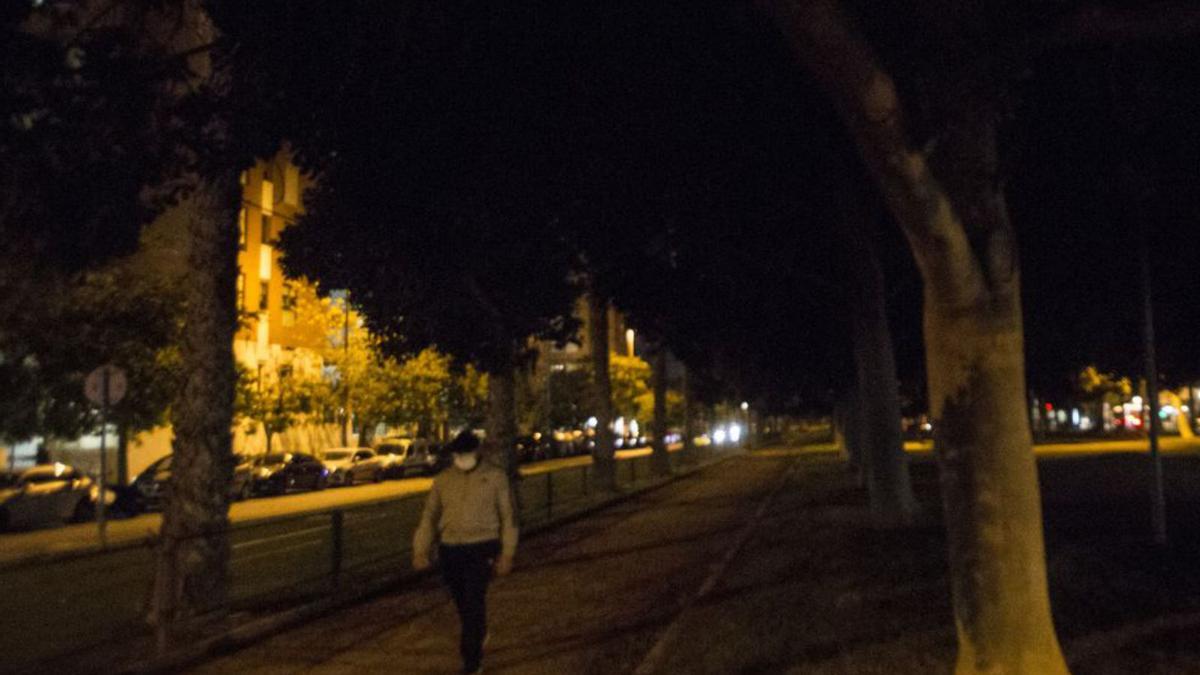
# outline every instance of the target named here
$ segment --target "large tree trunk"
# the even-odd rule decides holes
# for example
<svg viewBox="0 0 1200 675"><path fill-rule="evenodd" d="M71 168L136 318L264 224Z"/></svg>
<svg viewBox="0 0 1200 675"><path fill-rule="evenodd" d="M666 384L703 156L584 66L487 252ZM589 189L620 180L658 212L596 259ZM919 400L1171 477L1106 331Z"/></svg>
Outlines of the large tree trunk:
<svg viewBox="0 0 1200 675"><path fill-rule="evenodd" d="M695 435L694 412L694 400L690 370L685 363L683 374L682 390L683 396L683 447L682 451L686 461L696 461Z"/></svg>
<svg viewBox="0 0 1200 675"><path fill-rule="evenodd" d="M656 473L661 476L669 475L672 471L666 442L667 428L667 397L668 385L667 380L668 372L667 365L668 355L665 346L659 345L653 355L653 393L654 399L653 408L652 433L654 437L653 450L653 465Z"/></svg>
<svg viewBox="0 0 1200 675"><path fill-rule="evenodd" d="M836 406L836 422L835 439L845 454L849 468L855 475L861 487L864 473L862 440L864 437L861 411L863 406L859 399L861 388L855 383L845 388Z"/></svg>
<svg viewBox="0 0 1200 675"><path fill-rule="evenodd" d="M939 140L940 181L932 172L927 154L910 146L895 84L833 0L761 0L773 13L801 59L829 93L908 240L924 279L924 316L929 395L944 498L959 649L956 672L1054 675L1068 672L1050 618L1039 491L1025 406L1023 338L1015 242L997 175L995 111L975 97L990 84L976 81L941 100L950 129Z"/></svg>
<svg viewBox="0 0 1200 675"><path fill-rule="evenodd" d="M488 374L488 411L486 431L488 444L495 457L495 461L499 462L510 477L518 476L514 444L517 436L516 405L516 369L511 360L506 365Z"/></svg>
<svg viewBox="0 0 1200 675"><path fill-rule="evenodd" d="M613 491L617 490L614 441L611 426L613 416L609 367L608 312L607 302L594 292L587 295L588 310L589 338L592 360L592 395L593 413L597 421L593 454L593 482L600 490Z"/></svg>
<svg viewBox="0 0 1200 675"><path fill-rule="evenodd" d="M187 314L182 347L182 389L171 411L174 431L174 456L169 497L165 502L161 534L162 543L157 582L157 618L163 628L173 625L186 629L190 620L226 607L230 550L228 536L228 495L234 465L231 451L235 373L232 346L236 324L235 289L236 267L236 216L241 195L236 173L231 171L219 179L201 184L188 202L188 237Z"/></svg>
<svg viewBox="0 0 1200 675"><path fill-rule="evenodd" d="M845 233L853 291L851 307L852 338L856 373L858 444L861 451L862 476L867 487L873 519L878 526L910 525L913 521L915 504L912 492L907 457L904 451L901 429L899 390L894 361L894 353L886 314L883 275L870 231L859 223L849 223Z"/></svg>

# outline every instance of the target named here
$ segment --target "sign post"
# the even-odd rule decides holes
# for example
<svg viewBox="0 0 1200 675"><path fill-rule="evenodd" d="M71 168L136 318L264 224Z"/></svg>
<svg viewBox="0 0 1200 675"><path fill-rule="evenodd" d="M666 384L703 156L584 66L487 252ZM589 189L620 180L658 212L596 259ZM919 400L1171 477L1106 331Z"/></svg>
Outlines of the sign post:
<svg viewBox="0 0 1200 675"><path fill-rule="evenodd" d="M111 364L107 364L94 369L85 380L84 393L89 401L100 407L100 457L99 490L97 501L97 518L99 539L102 547L106 547L107 448L107 428L109 407L123 399L127 388L127 380L123 370Z"/></svg>

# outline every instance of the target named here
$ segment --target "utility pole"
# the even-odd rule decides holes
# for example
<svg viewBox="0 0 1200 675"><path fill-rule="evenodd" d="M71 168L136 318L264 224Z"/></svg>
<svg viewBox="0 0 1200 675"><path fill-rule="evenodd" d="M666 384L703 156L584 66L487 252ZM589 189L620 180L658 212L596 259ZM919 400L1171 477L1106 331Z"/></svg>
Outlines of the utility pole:
<svg viewBox="0 0 1200 675"><path fill-rule="evenodd" d="M1165 544L1167 539L1163 472L1158 440L1160 424L1158 412L1158 391L1151 281L1151 270L1149 258L1148 227L1143 221L1140 248L1144 329L1143 334L1145 375L1147 384L1143 411L1147 417L1145 424L1149 438L1149 449L1152 466L1152 521L1154 540L1157 544Z"/></svg>

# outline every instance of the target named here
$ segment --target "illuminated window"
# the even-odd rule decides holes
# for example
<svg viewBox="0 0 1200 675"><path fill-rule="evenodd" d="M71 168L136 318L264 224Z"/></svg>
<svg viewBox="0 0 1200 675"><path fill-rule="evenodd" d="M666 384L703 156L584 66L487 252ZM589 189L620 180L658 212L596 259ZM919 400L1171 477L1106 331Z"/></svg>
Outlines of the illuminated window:
<svg viewBox="0 0 1200 675"><path fill-rule="evenodd" d="M268 309L269 287L269 282L264 280L260 282L259 311L265 311Z"/></svg>
<svg viewBox="0 0 1200 675"><path fill-rule="evenodd" d="M246 279L244 273L239 273L237 277L237 308L239 312L245 309L245 295Z"/></svg>
<svg viewBox="0 0 1200 675"><path fill-rule="evenodd" d="M285 283L283 287L283 292L281 300L282 318L282 324L286 327L294 326L296 322L296 315L297 295L295 285L291 283Z"/></svg>

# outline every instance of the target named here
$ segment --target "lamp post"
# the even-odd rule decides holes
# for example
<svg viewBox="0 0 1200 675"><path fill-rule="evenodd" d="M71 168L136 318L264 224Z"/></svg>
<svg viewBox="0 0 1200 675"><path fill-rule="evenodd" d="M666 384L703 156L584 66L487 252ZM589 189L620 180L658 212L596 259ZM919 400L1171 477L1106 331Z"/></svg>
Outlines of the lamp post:
<svg viewBox="0 0 1200 675"><path fill-rule="evenodd" d="M740 406L740 408L743 413L745 428L744 439L744 446L748 449L753 449L751 434L751 420L748 401L743 401Z"/></svg>
<svg viewBox="0 0 1200 675"><path fill-rule="evenodd" d="M1152 464L1152 523L1154 539L1157 544L1165 544L1167 540L1163 472L1158 440L1160 425L1158 399L1153 309L1151 282L1151 271L1148 247L1148 226L1143 222L1140 252L1143 310L1144 365L1147 385L1143 413L1149 440L1149 451Z"/></svg>

